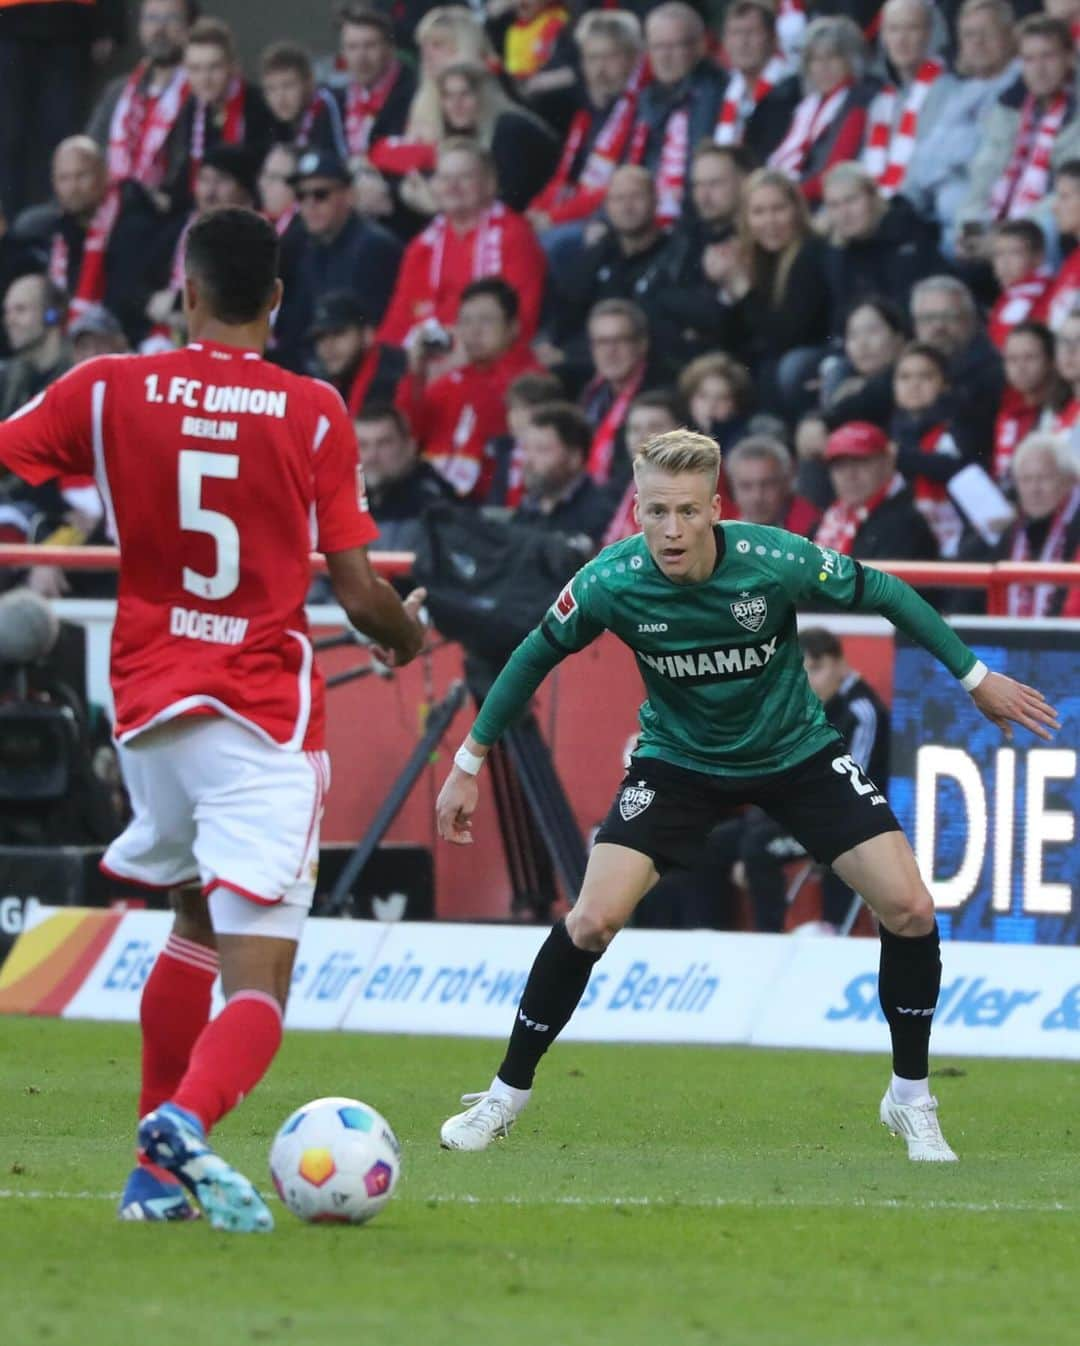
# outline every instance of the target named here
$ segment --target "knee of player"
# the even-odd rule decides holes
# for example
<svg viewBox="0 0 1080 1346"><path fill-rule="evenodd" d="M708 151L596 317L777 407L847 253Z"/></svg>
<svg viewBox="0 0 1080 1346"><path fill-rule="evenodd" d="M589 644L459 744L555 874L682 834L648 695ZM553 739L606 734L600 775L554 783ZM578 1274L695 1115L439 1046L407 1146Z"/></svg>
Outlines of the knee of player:
<svg viewBox="0 0 1080 1346"><path fill-rule="evenodd" d="M573 943L580 949L595 953L602 953L616 936L621 928L621 924L610 916L602 912L593 912L586 909L575 908L566 919L567 931Z"/></svg>
<svg viewBox="0 0 1080 1346"><path fill-rule="evenodd" d="M914 893L902 909L891 915L887 923L892 933L907 937L916 937L928 934L932 931L935 920L935 911L931 896L925 888L918 892Z"/></svg>

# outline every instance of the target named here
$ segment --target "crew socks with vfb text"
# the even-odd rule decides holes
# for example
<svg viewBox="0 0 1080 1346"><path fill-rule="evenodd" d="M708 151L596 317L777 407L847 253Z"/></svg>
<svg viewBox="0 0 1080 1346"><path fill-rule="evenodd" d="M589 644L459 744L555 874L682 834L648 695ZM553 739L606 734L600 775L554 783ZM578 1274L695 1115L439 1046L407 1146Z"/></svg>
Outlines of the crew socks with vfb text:
<svg viewBox="0 0 1080 1346"><path fill-rule="evenodd" d="M894 1076L893 1093L899 1102L910 1103L927 1094L929 1044L933 1017L939 996L941 980L940 939L936 922L931 932L921 936L897 936L880 925L879 1000L891 1032Z"/></svg>
<svg viewBox="0 0 1080 1346"><path fill-rule="evenodd" d="M560 920L553 927L534 960L516 1015L505 1057L496 1078L515 1090L526 1091L531 1088L536 1068L542 1056L569 1021L583 995L593 968L601 954L579 949L571 940L564 921Z"/></svg>

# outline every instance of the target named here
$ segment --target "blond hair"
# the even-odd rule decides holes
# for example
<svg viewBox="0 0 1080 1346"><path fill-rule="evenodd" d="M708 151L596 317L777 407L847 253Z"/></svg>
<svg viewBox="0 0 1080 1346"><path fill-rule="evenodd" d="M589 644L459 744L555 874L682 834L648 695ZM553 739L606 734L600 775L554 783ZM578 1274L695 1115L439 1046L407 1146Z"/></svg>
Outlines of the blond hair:
<svg viewBox="0 0 1080 1346"><path fill-rule="evenodd" d="M496 53L483 27L470 10L457 6L442 5L429 10L415 27L414 40L418 49L422 49L422 43L436 31L450 35L455 49L453 61L466 61L492 67L497 61ZM424 70L421 60L417 90L410 107L405 132L405 139L418 139L433 143L440 139L442 122L438 88L434 77Z"/></svg>
<svg viewBox="0 0 1080 1346"><path fill-rule="evenodd" d="M754 171L742 186L737 223L737 230L744 254L750 260L751 288L774 309L785 303L788 280L794 262L812 231L807 203L796 183L778 170L766 167ZM764 188L778 191L790 206L795 218L795 235L779 255L769 283L771 264L769 256L752 235L749 223L749 202L754 193Z"/></svg>
<svg viewBox="0 0 1080 1346"><path fill-rule="evenodd" d="M650 438L635 454L633 464L635 479L639 477L641 469L650 467L672 475L688 472L702 473L714 480L718 477L722 453L716 442L708 436L681 427Z"/></svg>

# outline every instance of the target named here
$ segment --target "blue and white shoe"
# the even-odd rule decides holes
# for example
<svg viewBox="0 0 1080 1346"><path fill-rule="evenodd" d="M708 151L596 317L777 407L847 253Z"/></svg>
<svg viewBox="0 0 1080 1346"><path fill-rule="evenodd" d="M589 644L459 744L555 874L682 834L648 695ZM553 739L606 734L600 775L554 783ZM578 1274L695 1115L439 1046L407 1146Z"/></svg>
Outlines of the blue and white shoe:
<svg viewBox="0 0 1080 1346"><path fill-rule="evenodd" d="M179 1182L166 1181L144 1166L136 1166L126 1182L118 1209L118 1218L125 1221L164 1222L186 1221L198 1218L199 1212L188 1200L183 1186Z"/></svg>
<svg viewBox="0 0 1080 1346"><path fill-rule="evenodd" d="M208 1146L202 1125L195 1116L171 1103L165 1103L142 1119L138 1129L138 1144L151 1161L175 1175L199 1203L214 1229L232 1232L269 1232L274 1226L272 1214L249 1180L228 1164Z"/></svg>

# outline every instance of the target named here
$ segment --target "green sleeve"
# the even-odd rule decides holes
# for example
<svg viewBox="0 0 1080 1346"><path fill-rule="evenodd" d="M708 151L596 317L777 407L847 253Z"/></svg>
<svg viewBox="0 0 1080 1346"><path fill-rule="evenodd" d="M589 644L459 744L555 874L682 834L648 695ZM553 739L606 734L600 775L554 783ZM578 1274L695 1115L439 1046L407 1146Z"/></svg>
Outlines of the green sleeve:
<svg viewBox="0 0 1080 1346"><path fill-rule="evenodd" d="M876 612L888 618L896 628L929 651L958 679L964 678L977 664L976 656L931 606L907 583L894 576L869 566L862 566L863 582L861 595L853 607L857 610Z"/></svg>
<svg viewBox="0 0 1080 1346"><path fill-rule="evenodd" d="M486 746L491 745L524 710L547 674L566 656L585 647L606 628L595 612L598 603L597 586L589 567L585 567L564 588L539 626L520 643L496 679L484 701L471 731L473 739Z"/></svg>
<svg viewBox="0 0 1080 1346"><path fill-rule="evenodd" d="M903 580L805 539L788 536L790 559L786 568L789 591L794 599L827 605L839 610L871 612L885 616L899 630L929 651L958 679L965 677L978 662L974 654L929 604Z"/></svg>

